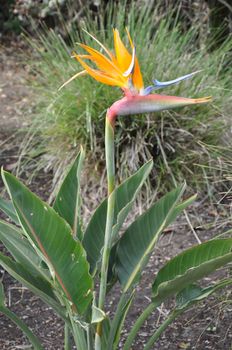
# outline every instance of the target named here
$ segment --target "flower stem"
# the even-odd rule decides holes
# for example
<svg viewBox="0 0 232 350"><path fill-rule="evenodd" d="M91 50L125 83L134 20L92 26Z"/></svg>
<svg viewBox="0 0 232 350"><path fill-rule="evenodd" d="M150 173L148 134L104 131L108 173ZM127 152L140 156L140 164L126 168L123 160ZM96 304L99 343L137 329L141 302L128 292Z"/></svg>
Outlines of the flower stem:
<svg viewBox="0 0 232 350"><path fill-rule="evenodd" d="M151 336L149 340L144 348L144 350L148 350L152 349L152 348L154 344L160 336L166 329L175 319L177 317L185 310L181 309L176 310L174 309L172 313L169 316L161 325L152 336Z"/></svg>
<svg viewBox="0 0 232 350"><path fill-rule="evenodd" d="M139 330L145 321L150 315L154 309L159 305L155 303L152 303L147 306L147 307L142 313L136 321L131 330L124 345L123 350L130 350L131 348L131 346Z"/></svg>
<svg viewBox="0 0 232 350"><path fill-rule="evenodd" d="M114 152L115 154L114 147L114 126L113 124L108 117L108 115L106 115L105 130L105 149L106 159L107 177L108 193L108 197L114 191L115 185L115 167Z"/></svg>
<svg viewBox="0 0 232 350"><path fill-rule="evenodd" d="M107 115L106 114L105 135L105 143L106 163L107 173L108 195L107 210L106 225L104 243L102 260L100 286L98 307L103 310L105 301L107 282L107 277L111 245L112 233L112 229L114 216L115 196L115 172L114 149L114 127ZM95 344L97 350L101 348L102 322L99 322L97 325Z"/></svg>

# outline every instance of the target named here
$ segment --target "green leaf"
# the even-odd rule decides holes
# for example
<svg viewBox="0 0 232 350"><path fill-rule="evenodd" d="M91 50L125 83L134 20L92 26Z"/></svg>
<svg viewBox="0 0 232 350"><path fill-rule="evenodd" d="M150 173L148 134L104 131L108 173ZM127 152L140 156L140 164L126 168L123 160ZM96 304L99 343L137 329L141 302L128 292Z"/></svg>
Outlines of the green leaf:
<svg viewBox="0 0 232 350"><path fill-rule="evenodd" d="M88 271L89 266L86 259L85 252L80 242L75 240L72 235L70 226L51 208L32 193L11 174L3 171L3 178L13 202L16 211L22 226L29 240L38 252L42 253L44 259L49 267L52 274L62 290L63 294L73 306L73 310L81 314L86 310L92 298L92 279Z"/></svg>
<svg viewBox="0 0 232 350"><path fill-rule="evenodd" d="M181 206L177 205L185 189L185 184L167 194L154 204L150 209L140 216L132 223L118 242L116 255L115 270L120 282L123 287L124 292L134 283L136 282L139 277L142 270L147 263L154 246L163 230L173 221L180 212L179 207L182 211L191 201L190 200L184 201Z"/></svg>
<svg viewBox="0 0 232 350"><path fill-rule="evenodd" d="M57 213L67 221L71 227L73 231L74 236L82 240L83 236L81 228L80 209L81 200L80 197L80 174L84 157L84 152L82 148L79 153L73 164L65 178L60 188L53 206Z"/></svg>
<svg viewBox="0 0 232 350"><path fill-rule="evenodd" d="M177 217L183 211L190 205L194 202L197 196L197 194L194 195L183 201L174 208L171 214L168 219L167 224L168 227Z"/></svg>
<svg viewBox="0 0 232 350"><path fill-rule="evenodd" d="M0 197L0 210L2 210L14 223L19 224L19 221L13 205L11 202L11 201L6 200Z"/></svg>
<svg viewBox="0 0 232 350"><path fill-rule="evenodd" d="M205 288L201 288L201 287L195 284L192 284L188 286L179 292L176 297L176 309L180 310L185 309L192 306L193 304L202 300L206 298L218 290L227 286L228 285L232 284L232 280L230 279L225 279L219 282L218 282L214 285Z"/></svg>
<svg viewBox="0 0 232 350"><path fill-rule="evenodd" d="M9 274L35 294L39 296L42 300L54 309L57 313L61 317L66 320L65 312L62 307L55 298L52 287L47 281L39 276L30 274L30 272L25 269L21 264L16 262L0 253L0 264Z"/></svg>
<svg viewBox="0 0 232 350"><path fill-rule="evenodd" d="M216 239L201 244L189 249L178 255L166 263L162 269L158 273L152 287L153 297L153 302L162 302L169 297L176 294L184 288L198 280L206 276L217 269L232 261L232 239Z"/></svg>
<svg viewBox="0 0 232 350"><path fill-rule="evenodd" d="M92 306L92 312L91 321L92 325L94 323L98 323L102 321L106 318L106 316L105 312L101 309L97 307L96 296L94 292Z"/></svg>
<svg viewBox="0 0 232 350"><path fill-rule="evenodd" d="M0 221L0 239L4 245L17 262L21 263L21 265L25 267L31 274L40 276L41 274L45 279L50 280L50 276L48 274L48 270L42 269L42 261L29 242L19 229L7 223Z"/></svg>
<svg viewBox="0 0 232 350"><path fill-rule="evenodd" d="M198 298L202 299L202 295L204 295L204 290L208 290L208 288L202 288L198 285L194 284L191 284L179 292L176 296L176 308L179 309L184 309L191 305L194 302L198 300ZM207 295L205 296L208 296L208 293L206 293ZM212 288L210 287L209 287L210 289Z"/></svg>
<svg viewBox="0 0 232 350"><path fill-rule="evenodd" d="M134 174L126 180L115 190L115 194L116 198L115 202L113 234L115 238L124 221L131 209L136 196L150 172L154 163L150 161L144 165ZM87 258L90 264L91 272L94 273L96 272L96 264L100 261L101 257L101 252L104 242L105 228L106 224L107 202L106 198L99 206L96 210L91 219L84 234L83 245L87 253Z"/></svg>
<svg viewBox="0 0 232 350"><path fill-rule="evenodd" d="M95 305L92 305L92 314L91 323L98 323L102 321L106 318L106 315L104 311L100 309Z"/></svg>
<svg viewBox="0 0 232 350"><path fill-rule="evenodd" d="M55 299L52 286L49 282L39 275L37 274L33 275L23 266L21 264L14 261L10 258L4 255L0 252L0 263L8 272L10 274L20 282L37 294L37 290L44 294L50 298Z"/></svg>

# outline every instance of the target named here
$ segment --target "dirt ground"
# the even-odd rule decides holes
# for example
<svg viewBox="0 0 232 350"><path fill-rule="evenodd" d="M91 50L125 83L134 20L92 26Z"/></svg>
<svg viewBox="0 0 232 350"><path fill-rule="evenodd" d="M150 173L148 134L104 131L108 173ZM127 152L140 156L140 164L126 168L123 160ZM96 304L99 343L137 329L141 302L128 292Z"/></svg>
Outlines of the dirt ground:
<svg viewBox="0 0 232 350"><path fill-rule="evenodd" d="M232 350L232 297L231 288L198 305L183 315L167 329L153 349L162 350L194 349L199 350ZM27 86L26 79L28 74L24 59L18 53L17 42L9 48L5 46L0 48L0 165L9 171L13 170L18 160L20 145L24 135L18 132L21 125L27 125L23 116L25 108L30 107L30 90ZM7 305L19 316L23 319L41 340L46 350L56 350L63 349L63 323L52 311L35 296L13 279L1 269L1 274L4 285ZM123 335L127 333L135 318L149 301L150 293L150 285L158 269L172 256L176 255L184 249L198 243L184 217L181 217L161 238L155 251L142 278L134 305L129 315ZM198 200L188 211L190 220L200 240L204 241L230 228L228 222L222 225L226 218L221 206L209 205L207 197L205 200ZM27 340L18 328L4 316L0 314L0 349L5 350L26 349L30 348ZM151 333L169 312L172 302L159 308L144 326L133 348L135 350L141 349ZM51 175L41 171L29 186L44 199L48 198L51 181ZM109 295L108 308L115 304L120 292L119 286ZM222 270L204 281L208 283L219 275L229 273Z"/></svg>

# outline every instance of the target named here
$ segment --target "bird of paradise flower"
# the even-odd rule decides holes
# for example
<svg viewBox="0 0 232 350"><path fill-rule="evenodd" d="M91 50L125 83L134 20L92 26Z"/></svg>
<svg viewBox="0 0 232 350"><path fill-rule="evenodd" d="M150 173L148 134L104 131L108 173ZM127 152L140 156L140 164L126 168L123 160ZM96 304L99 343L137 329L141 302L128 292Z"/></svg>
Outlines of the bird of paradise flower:
<svg viewBox="0 0 232 350"><path fill-rule="evenodd" d="M152 91L172 85L188 79L200 71L198 71L185 75L173 80L162 82L155 79L152 85L145 87L137 56L135 46L127 29L126 29L131 48L131 54L127 49L121 39L117 29L113 29L114 39L114 53L107 48L92 35L88 33L94 41L98 44L105 54L102 53L80 42L79 46L87 52L84 54L73 53L73 57L79 62L84 69L73 76L61 86L61 88L79 76L88 74L96 80L103 84L120 87L123 91L124 97L113 104L108 111L108 116L111 122L114 123L116 116L136 114L159 111L194 104L200 104L209 102L212 97L194 98L186 98L182 97L153 94ZM92 62L97 68L91 67L86 61Z"/></svg>

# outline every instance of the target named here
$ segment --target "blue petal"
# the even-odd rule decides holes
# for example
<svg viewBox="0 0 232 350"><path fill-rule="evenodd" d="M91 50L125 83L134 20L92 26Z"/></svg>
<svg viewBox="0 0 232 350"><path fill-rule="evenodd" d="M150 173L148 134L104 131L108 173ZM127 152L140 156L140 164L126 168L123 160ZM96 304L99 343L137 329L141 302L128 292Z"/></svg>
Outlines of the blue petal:
<svg viewBox="0 0 232 350"><path fill-rule="evenodd" d="M183 76L176 79L164 82L161 82L155 79L156 80L153 80L154 85L151 85L147 87L141 91L140 95L146 95L150 94L153 90L155 90L177 84L182 81L190 78L194 75L201 71L202 70L199 70L194 72Z"/></svg>
<svg viewBox="0 0 232 350"><path fill-rule="evenodd" d="M176 79L164 82L159 82L161 81L155 80L153 81L154 85L154 87L153 89L165 88L166 87L177 84L182 81L191 78L191 77L201 71L198 71L200 70L196 71L192 73L185 75Z"/></svg>
<svg viewBox="0 0 232 350"><path fill-rule="evenodd" d="M148 95L155 89L154 85L152 85L147 87L143 89L142 90L141 92L140 90L140 95L144 95L142 96Z"/></svg>

